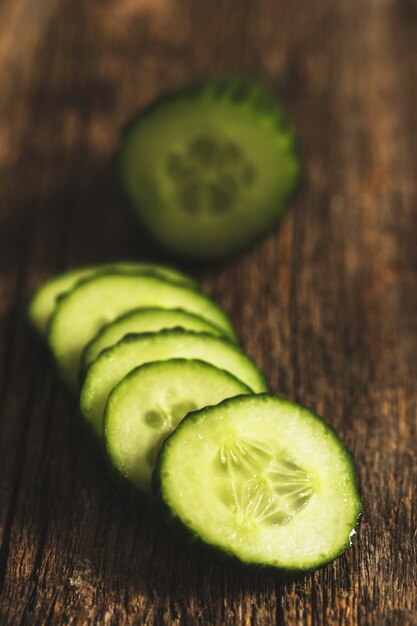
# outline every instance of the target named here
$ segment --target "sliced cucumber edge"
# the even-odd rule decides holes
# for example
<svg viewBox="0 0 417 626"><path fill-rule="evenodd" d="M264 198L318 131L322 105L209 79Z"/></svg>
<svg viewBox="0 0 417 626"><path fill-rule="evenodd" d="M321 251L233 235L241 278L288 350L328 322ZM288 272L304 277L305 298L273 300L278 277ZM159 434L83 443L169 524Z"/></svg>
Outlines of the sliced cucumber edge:
<svg viewBox="0 0 417 626"><path fill-rule="evenodd" d="M46 290L50 291L54 284L59 283L72 275L81 275L71 287L62 291L57 291L55 295L55 303L64 295L73 289L80 283L94 277L98 274L103 274L107 272L120 271L124 273L137 273L148 272L164 278L169 278L164 276L164 272L171 271L171 267L147 261L120 261L118 262L95 265L85 265L68 269L47 279L34 290L28 300L27 307L27 317L29 322L36 332L42 337L47 336L48 326L49 321L54 311L52 308L48 315L46 324L41 326L34 311L35 311L38 300L43 297ZM181 283L199 290L198 283L179 270L173 268L174 275L169 280ZM175 273L178 273L178 280L175 279ZM148 269L139 267L149 265ZM127 269L130 264L132 269ZM137 263L138 267L134 268Z"/></svg>
<svg viewBox="0 0 417 626"><path fill-rule="evenodd" d="M92 362L87 368L83 377L83 387L87 379L98 360L105 358L117 346L122 343L134 342L137 337L141 337L171 333L201 335L218 340L223 343L232 347L241 355L253 362L259 373L259 378L264 384L266 389L268 386L266 376L262 369L258 366L250 355L242 349L240 345L233 342L228 336L212 335L207 332L187 330L180 328L175 328L171 329L163 329L156 332L134 333L128 333L116 343L102 351L95 361ZM222 369L213 364L209 363L218 369ZM81 391L81 400L83 393L83 389ZM251 389L252 393L258 395Z"/></svg>
<svg viewBox="0 0 417 626"><path fill-rule="evenodd" d="M91 347L106 331L109 327L118 322L121 322L132 315L141 311L151 312L152 311L167 311L172 312L185 313L191 317L204 322L209 326L213 327L213 330L216 330L215 336L223 337L229 341L231 340L226 331L201 315L197 315L197 314L178 307L167 309L160 307L138 307L136 308L127 310L127 311L99 329L97 333L86 345L82 353L81 357L80 380L82 381L89 366L93 361L87 363L88 352ZM173 330L174 328L183 329L180 325L176 327L170 327L162 328L157 331L144 331L144 333L131 332L126 334L144 334L152 332L160 332L164 330ZM96 359L102 353L105 348L97 355ZM200 332L207 332L209 335L208 331L197 331ZM185 328L184 330L189 330Z"/></svg>

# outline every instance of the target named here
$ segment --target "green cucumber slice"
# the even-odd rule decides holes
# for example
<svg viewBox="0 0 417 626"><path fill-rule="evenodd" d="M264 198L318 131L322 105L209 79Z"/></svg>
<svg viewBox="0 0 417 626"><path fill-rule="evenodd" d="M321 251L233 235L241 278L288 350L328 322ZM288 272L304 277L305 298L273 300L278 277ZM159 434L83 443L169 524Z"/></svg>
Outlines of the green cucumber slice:
<svg viewBox="0 0 417 626"><path fill-rule="evenodd" d="M59 300L49 326L48 341L63 378L72 388L76 387L80 365L80 359L83 349L101 327L130 309L150 306L172 308L179 307L202 316L220 326L230 338L235 336L232 326L223 310L208 297L201 292L178 283L171 282L151 274L106 273L83 281Z"/></svg>
<svg viewBox="0 0 417 626"><path fill-rule="evenodd" d="M113 388L133 369L145 363L176 358L195 359L202 360L231 373L254 391L261 392L267 389L264 377L257 365L237 346L225 339L204 333L175 329L137 335L127 335L117 344L103 351L89 367L81 393L81 412L97 435L101 436L103 413L108 397Z"/></svg>
<svg viewBox="0 0 417 626"><path fill-rule="evenodd" d="M252 393L249 388L229 373L205 362L195 360L173 359L173 360L148 363L130 372L114 389L109 397L104 416L104 439L108 459L113 472L125 482L145 493L151 494L151 477L162 442L169 435L188 412L214 404L233 396Z"/></svg>
<svg viewBox="0 0 417 626"><path fill-rule="evenodd" d="M350 545L362 507L357 488L353 459L336 434L324 421L308 409L285 400L265 394L230 399L212 407L188 415L164 444L155 476L155 483L169 511L196 536L205 542L248 563L270 566L285 570L305 571L319 567L339 556Z"/></svg>
<svg viewBox="0 0 417 626"><path fill-rule="evenodd" d="M118 263L84 267L73 269L50 279L37 289L30 302L28 311L29 319L36 330L42 335L46 335L48 322L55 308L57 297L69 291L79 282L98 273L120 270L126 272L134 272L143 271L150 272L167 279L196 287L196 283L190 278L175 269L149 263L122 262Z"/></svg>
<svg viewBox="0 0 417 626"><path fill-rule="evenodd" d="M223 330L201 317L180 309L141 308L126 313L102 328L85 349L82 356L82 371L85 372L87 368L97 357L103 349L107 348L121 340L125 335L135 333L155 332L160 330L172 328L180 328L223 336L226 334Z"/></svg>
<svg viewBox="0 0 417 626"><path fill-rule="evenodd" d="M216 260L233 254L248 246L271 228L282 214L297 185L299 174L299 166L293 133L286 122L280 107L263 86L254 81L237 79L233 80L210 80L186 87L161 99L131 121L123 134L119 154L119 166L122 186L135 212L158 242L164 247L178 256L200 260Z"/></svg>

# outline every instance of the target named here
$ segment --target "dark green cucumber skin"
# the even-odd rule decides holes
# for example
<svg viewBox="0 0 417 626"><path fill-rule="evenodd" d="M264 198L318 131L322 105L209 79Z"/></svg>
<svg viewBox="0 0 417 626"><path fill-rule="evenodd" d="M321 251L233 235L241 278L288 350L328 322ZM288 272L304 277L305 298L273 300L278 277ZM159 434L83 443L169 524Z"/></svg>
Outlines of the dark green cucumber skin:
<svg viewBox="0 0 417 626"><path fill-rule="evenodd" d="M139 273L148 273L160 277L164 276L157 269L166 270L172 269L170 267L156 263L155 261L146 260L140 261L133 261L124 260L105 263L102 271L99 265L85 265L68 269L58 275L63 276L73 273L76 270L89 270L91 267L91 275L85 277L79 280L70 290L74 289L80 283L102 274L115 272L134 273L133 269L128 272L118 267L120 265L132 263L142 263L155 266L155 269L150 268L136 271ZM26 310L27 320L30 326L36 333L39 337L39 332L30 317L30 311L32 302L35 298L39 289L43 286L41 285L34 290L27 301ZM199 284L191 277L184 275L184 279L183 284L196 290L200 290ZM65 295L66 292L57 295L57 302ZM49 321L46 329L46 336L48 331ZM181 283L180 278L174 282ZM51 319L53 312L52 310L49 320ZM44 340L44 336L40 335L41 339ZM175 281L173 276L173 278L169 280ZM176 270L177 268L172 268Z"/></svg>
<svg viewBox="0 0 417 626"><path fill-rule="evenodd" d="M348 540L338 553L310 568L303 569L297 568L286 568L278 567L272 564L264 564L257 562L242 560L235 554L228 551L215 544L204 541L201 536L185 525L163 498L162 481L161 477L163 466L164 451L169 445L171 440L180 429L186 427L188 423L198 418L200 411L195 411L189 413L180 423L175 431L167 437L160 450L152 478L152 488L155 499L159 502L160 509L176 536L189 545L201 548L218 559L229 561L240 566L274 573L286 579L296 578L323 568L337 559L352 546ZM353 453L346 448L333 428L311 409L307 407L278 396L273 396L267 393L238 396L220 402L215 408L228 405L233 402L237 403L248 398L268 401L272 398L276 398L280 401L292 407L302 408L308 411L312 417L321 423L344 450L349 459L351 483L359 495L358 477ZM364 509L363 504L359 499L360 507L357 516L356 529L357 529Z"/></svg>
<svg viewBox="0 0 417 626"><path fill-rule="evenodd" d="M160 500L156 499L152 496L145 493L135 486L114 467L106 445L106 419L107 405L113 392L128 378L134 376L137 372L154 364L160 362L155 362L146 363L130 371L114 388L109 396L103 416L103 424L102 437L100 443L107 469L111 478L118 489L127 499L132 506L141 508L145 507L153 512L161 510ZM83 419L90 434L97 442L97 437L89 423L87 425L87 420ZM170 359L170 362L183 362L189 359L174 358L176 359ZM214 367L199 359L192 359L192 360L210 367ZM240 384L248 390L248 393L253 393L247 385L239 380ZM234 375L222 369L229 378L237 379Z"/></svg>
<svg viewBox="0 0 417 626"><path fill-rule="evenodd" d="M115 267L114 269L108 269L98 270L94 275L85 277L79 281L68 291L62 294L57 297L57 303L75 290L81 285L103 276L114 275L132 276L136 275L143 276L149 276L157 278L173 284L178 285L199 293L203 293L199 287L198 283L194 283L191 278L189 284L171 279L162 278L158 272L150 270L124 271ZM48 342L49 331L55 310L50 317L46 329L46 337ZM220 306L215 301L215 305Z"/></svg>
<svg viewBox="0 0 417 626"><path fill-rule="evenodd" d="M88 368L88 364L86 362L86 355L91 344L105 331L107 327L118 321L122 321L134 312L140 310L140 308L136 309L131 309L100 329L96 335L86 345L82 353L81 360L81 368L80 381L83 378ZM214 323L204 318L204 321L211 325L215 329L219 331L218 335L227 339L228 338L224 331ZM179 308L170 309L170 311L185 312L194 317L202 319L202 317ZM168 330L173 328L168 327L166 328L161 328L160 331L144 331L147 332L160 332L163 330ZM148 310L153 307L143 307L143 310ZM180 325L176 328L182 328ZM129 333L133 335L138 333ZM238 340L235 341L238 345Z"/></svg>
<svg viewBox="0 0 417 626"><path fill-rule="evenodd" d="M184 85L177 90L165 93L138 112L129 119L122 130L118 150L114 157L114 166L118 186L126 204L132 212L134 218L139 221L143 231L161 253L169 259L176 260L180 259L191 267L204 265L210 267L226 262L253 249L268 233L274 231L285 216L291 202L297 196L301 181L301 171L298 142L292 127L276 99L265 84L255 77L247 76L228 77L209 77ZM215 258L202 258L188 254L184 257L160 243L157 238L140 216L134 206L123 183L122 164L122 148L127 137L134 127L160 108L177 101L180 96L189 100L201 97L208 90L214 90L213 98L215 102L222 97L226 97L238 103L246 100L252 90L257 90L258 102L250 101L254 110L258 109L262 114L267 112L275 117L278 129L292 135L293 153L299 165L297 174L292 190L288 195L285 202L274 222L250 242L246 242L230 251Z"/></svg>
<svg viewBox="0 0 417 626"><path fill-rule="evenodd" d="M172 102L177 102L180 97L189 100L200 98L204 93L208 94L212 93L213 100L217 102L221 97L237 103L250 101L252 108L256 111L273 115L276 119L278 130L293 133L292 128L272 93L268 89L260 80L249 76L236 77L210 77L186 84L178 89L167 92L152 102L141 111L135 114L126 124L122 131L122 140L138 122L144 119L162 106L168 105ZM251 94L256 95L254 100ZM118 152L116 158L121 156Z"/></svg>
<svg viewBox="0 0 417 626"><path fill-rule="evenodd" d="M177 329L166 329L159 331L156 333L151 332L147 333L130 333L126 335L118 342L112 346L103 350L100 354L100 358L104 355L111 352L114 347L122 343L136 342L137 337L153 336L157 334L160 335L177 333L180 335L184 333L193 334L200 336L206 336L212 339L215 339L222 343L232 346L235 351L249 359L256 367L259 374L259 378L264 384L268 388L266 376L259 366L257 366L254 360L237 344L232 341L227 337L218 336L214 336L204 332L185 331L181 328ZM93 361L87 368L85 372L80 374L80 387L82 387L90 369L94 366L95 361ZM233 376L233 373L228 372ZM243 384L247 385L241 381Z"/></svg>

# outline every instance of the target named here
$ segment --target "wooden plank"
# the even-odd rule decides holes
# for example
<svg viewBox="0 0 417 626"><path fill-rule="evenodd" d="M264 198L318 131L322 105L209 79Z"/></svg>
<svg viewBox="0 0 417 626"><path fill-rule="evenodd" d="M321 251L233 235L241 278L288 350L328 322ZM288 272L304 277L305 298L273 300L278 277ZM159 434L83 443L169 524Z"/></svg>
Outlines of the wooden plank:
<svg viewBox="0 0 417 626"><path fill-rule="evenodd" d="M317 2L281 0L193 2L189 0L112 0L70 1L5 0L0 8L0 541L0 612L2 623L43 624L141 623L146 624L416 624L416 501L417 231L417 108L417 18L411 2L388 0ZM192 271L233 316L244 345L266 371L273 391L309 405L324 415L355 454L366 509L353 550L325 568L291 583L267 573L236 568L188 551L120 498L76 426L77 407L64 391L25 324L25 306L30 293L44 278L72 265L126 258L151 258L156 255L126 210L111 175L110 162L123 122L136 110L164 91L194 77L244 68L264 75L285 104L298 130L304 173L303 188L281 226L252 251L215 271Z"/></svg>

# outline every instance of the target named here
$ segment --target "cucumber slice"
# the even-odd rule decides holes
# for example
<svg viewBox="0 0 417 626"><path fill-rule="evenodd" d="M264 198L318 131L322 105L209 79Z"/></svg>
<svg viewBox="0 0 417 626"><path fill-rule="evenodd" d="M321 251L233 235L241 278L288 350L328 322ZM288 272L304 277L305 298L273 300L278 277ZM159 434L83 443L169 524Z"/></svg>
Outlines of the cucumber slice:
<svg viewBox="0 0 417 626"><path fill-rule="evenodd" d="M55 308L57 297L73 288L79 282L98 273L120 270L127 272L147 271L167 279L196 287L196 283L190 278L178 271L174 269L163 266L147 263L121 262L122 263L92 266L73 269L52 278L44 283L34 294L29 304L29 319L37 331L42 335L46 335L48 322Z"/></svg>
<svg viewBox="0 0 417 626"><path fill-rule="evenodd" d="M103 349L107 348L121 340L125 335L135 333L155 332L160 330L172 328L180 328L224 336L224 331L210 322L189 312L179 309L142 308L130 311L103 327L85 349L82 356L82 371L86 371L87 367L94 361Z"/></svg>
<svg viewBox="0 0 417 626"><path fill-rule="evenodd" d="M188 415L164 444L155 476L158 489L170 513L176 517L196 536L205 542L246 562L289 570L304 571L319 567L339 556L350 545L362 507L358 493L352 457L333 430L320 418L308 409L285 400L265 394L227 400L218 405Z"/></svg>
<svg viewBox="0 0 417 626"><path fill-rule="evenodd" d="M257 81L237 80L210 80L184 88L161 99L131 121L124 132L119 153L119 166L122 185L135 212L160 244L178 256L200 260L216 260L233 254L250 245L276 223L297 186L299 167L293 134L274 98Z"/></svg>
<svg viewBox="0 0 417 626"><path fill-rule="evenodd" d="M85 418L97 435L101 436L103 413L108 397L113 388L133 369L145 363L176 358L195 359L202 360L231 373L254 391L261 392L267 389L263 374L254 362L238 347L225 339L204 333L174 329L137 335L127 335L117 344L103 351L89 367L81 393L81 411Z"/></svg>
<svg viewBox="0 0 417 626"><path fill-rule="evenodd" d="M110 395L104 415L104 437L108 460L116 475L130 485L146 493L151 493L151 477L162 442L175 428L188 412L214 404L233 396L252 393L249 388L229 373L204 362L196 360L173 359L169 361L155 362L143 365L133 371L117 385Z"/></svg>
<svg viewBox="0 0 417 626"><path fill-rule="evenodd" d="M108 273L98 275L79 284L59 300L49 326L48 341L63 378L72 388L76 387L80 365L80 356L85 346L103 325L113 320L120 315L130 309L150 306L172 308L179 307L202 316L219 325L231 337L235 337L231 323L221 308L201 292L178 283L171 282L155 275L145 274Z"/></svg>

